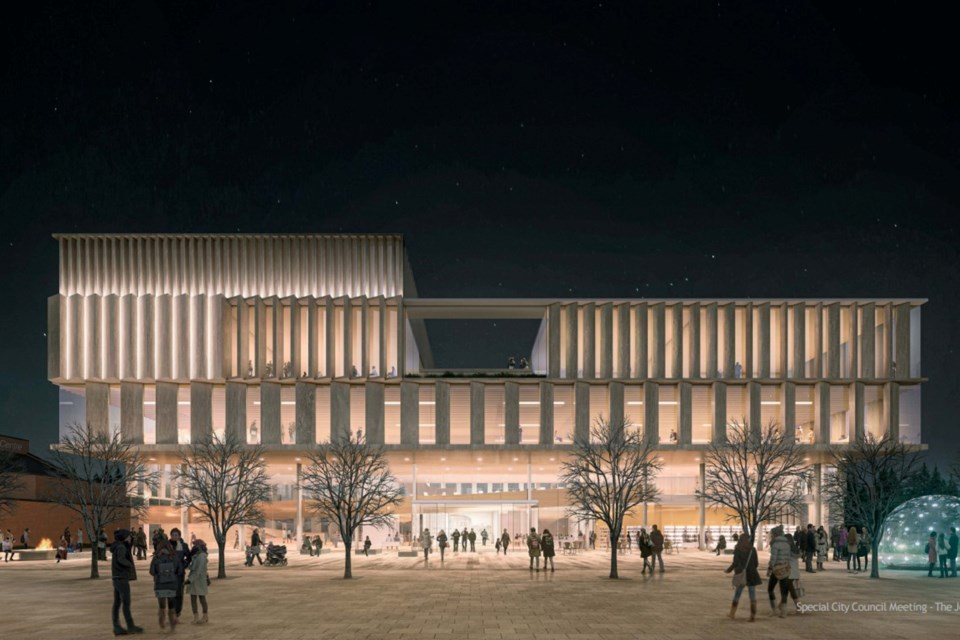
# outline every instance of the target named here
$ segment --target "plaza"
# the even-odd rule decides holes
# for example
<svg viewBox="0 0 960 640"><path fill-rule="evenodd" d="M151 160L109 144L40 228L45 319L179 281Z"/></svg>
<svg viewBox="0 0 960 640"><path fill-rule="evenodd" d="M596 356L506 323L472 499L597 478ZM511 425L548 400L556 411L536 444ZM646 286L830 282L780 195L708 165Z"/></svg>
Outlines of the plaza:
<svg viewBox="0 0 960 640"><path fill-rule="evenodd" d="M190 625L189 602L175 634L178 638L281 638L285 640L410 638L453 639L606 639L658 638L711 640L726 638L914 638L921 632L931 638L953 637L959 621L956 581L926 578L923 572L884 572L880 581L846 573L843 563L828 562L826 571L801 579L808 593L802 602L828 611L770 617L764 587L760 587L757 621L748 623L748 597L744 593L736 621L727 620L731 596L730 575L722 573L732 557L691 550L665 555L666 573L642 576L639 554L624 554L620 560L622 580L608 580L609 555L600 550L556 557L556 573L530 573L525 552L496 555L490 546L475 553L448 554L443 564L434 553L425 569L423 559L388 554L354 558L354 580L342 580L343 547L314 558L292 554L288 567L242 567L242 553L228 552L228 579L212 581L209 625ZM85 552L58 566L52 562L16 563L0 565L5 592L5 636L21 638L68 638L75 640L112 637L110 623L111 584L109 578L89 580L89 558ZM133 616L149 637L163 633L156 624L156 605L145 561L138 561L138 581L133 583ZM937 601L951 604L953 612L935 610ZM767 554L760 552L761 569L767 563ZM109 575L109 564L101 566L101 575Z"/></svg>

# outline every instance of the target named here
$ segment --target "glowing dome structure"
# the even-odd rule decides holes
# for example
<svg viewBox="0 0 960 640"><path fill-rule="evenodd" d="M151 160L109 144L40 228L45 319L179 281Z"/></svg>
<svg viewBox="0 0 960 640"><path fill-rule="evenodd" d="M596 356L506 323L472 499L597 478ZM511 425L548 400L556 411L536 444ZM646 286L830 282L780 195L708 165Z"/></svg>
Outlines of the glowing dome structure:
<svg viewBox="0 0 960 640"><path fill-rule="evenodd" d="M892 569L927 569L927 559L925 548L930 532L945 533L949 536L950 527L960 528L960 498L946 495L930 495L911 499L904 503L892 514L886 520L885 532L879 548L879 560L882 566Z"/></svg>

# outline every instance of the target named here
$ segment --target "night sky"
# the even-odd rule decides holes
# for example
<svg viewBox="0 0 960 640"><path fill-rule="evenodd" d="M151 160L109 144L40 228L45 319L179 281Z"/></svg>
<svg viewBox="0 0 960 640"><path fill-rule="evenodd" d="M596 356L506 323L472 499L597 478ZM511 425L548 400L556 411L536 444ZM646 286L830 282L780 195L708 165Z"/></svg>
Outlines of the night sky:
<svg viewBox="0 0 960 640"><path fill-rule="evenodd" d="M57 292L57 249L53 232L402 232L421 297L924 297L923 316L923 432L934 462L945 463L957 454L955 352L958 348L960 130L954 23L922 3L699 2L671 1L643 3L522 3L333 3L167 2L39 3L1 20L0 194L3 336L0 346L0 433L30 437L34 452L57 438L57 394L46 378L46 297ZM490 357L490 342L439 329L431 341L439 361L476 362ZM503 327L496 350L517 353L532 339L528 328Z"/></svg>

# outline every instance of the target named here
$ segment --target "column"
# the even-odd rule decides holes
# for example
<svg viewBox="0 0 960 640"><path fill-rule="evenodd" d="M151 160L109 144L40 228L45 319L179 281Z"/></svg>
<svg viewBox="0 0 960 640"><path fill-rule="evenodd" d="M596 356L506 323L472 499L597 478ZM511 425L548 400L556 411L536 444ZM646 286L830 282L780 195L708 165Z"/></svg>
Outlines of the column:
<svg viewBox="0 0 960 640"><path fill-rule="evenodd" d="M137 353L137 313L136 296L128 294L121 297L120 302L120 349L118 378L123 379L134 379L138 378L136 371Z"/></svg>
<svg viewBox="0 0 960 640"><path fill-rule="evenodd" d="M401 444L405 445L414 446L419 445L419 384L408 382L401 382L400 386L401 396Z"/></svg>
<svg viewBox="0 0 960 640"><path fill-rule="evenodd" d="M387 363L387 335L386 331L387 321L387 307L385 297L378 297L379 311L379 325L378 329L379 333L380 352L378 356L379 360L378 367L380 374L385 379L388 372Z"/></svg>
<svg viewBox="0 0 960 640"><path fill-rule="evenodd" d="M365 390L365 441L372 445L383 445L385 440L385 410L384 406L385 385L377 382L367 382Z"/></svg>
<svg viewBox="0 0 960 640"><path fill-rule="evenodd" d="M853 439L858 442L863 441L865 434L865 385L861 382L854 382L854 430Z"/></svg>
<svg viewBox="0 0 960 640"><path fill-rule="evenodd" d="M687 364L690 378L697 379L701 378L700 353L700 346L701 342L700 335L700 307L699 303L692 303L689 307L690 320L689 325L689 337L684 337L685 340L689 339L689 359Z"/></svg>
<svg viewBox="0 0 960 640"><path fill-rule="evenodd" d="M665 308L663 303L655 303L650 306L652 313L651 323L650 342L648 348L653 352L653 366L652 370L648 372L649 378L661 379L665 377Z"/></svg>
<svg viewBox="0 0 960 640"><path fill-rule="evenodd" d="M303 498L301 485L302 479L302 463L297 461L296 468L296 486L295 490L296 506L296 536L298 548L302 546L303 540ZM300 429L296 430L299 434Z"/></svg>
<svg viewBox="0 0 960 640"><path fill-rule="evenodd" d="M102 297L102 312L101 321L103 329L102 339L105 345L103 356L104 360L101 364L102 378L115 379L119 377L118 368L118 336L120 327L118 320L119 311L118 296L113 293Z"/></svg>
<svg viewBox="0 0 960 640"><path fill-rule="evenodd" d="M575 442L589 442L589 435L591 426L590 421L590 406L589 399L590 384L578 381L574 383L575 403L575 423L574 438Z"/></svg>
<svg viewBox="0 0 960 640"><path fill-rule="evenodd" d="M265 445L281 445L281 384L264 382L261 386L261 443Z"/></svg>
<svg viewBox="0 0 960 640"><path fill-rule="evenodd" d="M910 307L909 303L894 305L895 333L895 339L894 358L891 366L893 379L910 379L910 337L911 333L910 318Z"/></svg>
<svg viewBox="0 0 960 640"><path fill-rule="evenodd" d="M323 304L325 308L325 335L323 339L325 340L325 357L326 361L323 365L324 376L332 379L336 377L336 365L335 358L336 350L335 345L336 341L335 324L335 306L333 300L330 296L326 296L323 300ZM403 364L398 364L399 368Z"/></svg>
<svg viewBox="0 0 960 640"><path fill-rule="evenodd" d="M721 443L726 441L726 418L727 414L726 407L726 383L720 382L716 382L712 385L714 393L714 408L713 431L712 440L716 443Z"/></svg>
<svg viewBox="0 0 960 640"><path fill-rule="evenodd" d="M764 425L761 424L761 385L757 382L752 381L747 383L747 388L749 400L749 410L750 434L757 438L762 432Z"/></svg>
<svg viewBox="0 0 960 640"><path fill-rule="evenodd" d="M716 303L710 303L706 305L706 326L700 329L706 332L706 370L708 379L714 379L718 377L718 309Z"/></svg>
<svg viewBox="0 0 960 640"><path fill-rule="evenodd" d="M350 377L354 366L352 348L352 306L350 297L343 295L343 328L342 361L344 376Z"/></svg>
<svg viewBox="0 0 960 640"><path fill-rule="evenodd" d="M154 335L154 342L155 358L154 356L156 378L170 379L174 377L172 365L172 324L171 320L172 314L171 310L172 304L170 294L157 295L154 300L156 321Z"/></svg>
<svg viewBox="0 0 960 640"><path fill-rule="evenodd" d="M178 385L174 383L157 381L156 386L156 444L178 444L178 407L177 403Z"/></svg>
<svg viewBox="0 0 960 640"><path fill-rule="evenodd" d="M815 388L815 427L816 433L815 444L825 444L830 442L830 384L827 382L817 382Z"/></svg>
<svg viewBox="0 0 960 640"><path fill-rule="evenodd" d="M331 416L331 441L347 439L351 437L350 415L350 384L342 382L333 382L330 386Z"/></svg>
<svg viewBox="0 0 960 640"><path fill-rule="evenodd" d="M258 296L254 298L254 315L255 353L254 360L255 368L254 375L258 378L264 378L266 369L266 350L268 337L266 334L266 307L262 298Z"/></svg>
<svg viewBox="0 0 960 640"><path fill-rule="evenodd" d="M295 386L296 416L296 422L295 441L297 445L312 445L316 443L316 385L306 382L297 382Z"/></svg>
<svg viewBox="0 0 960 640"><path fill-rule="evenodd" d="M900 384L895 382L890 382L884 386L885 401L884 406L885 407L884 416L887 428L887 433L894 442L899 442L900 438L899 419L900 412L899 405L899 396Z"/></svg>
<svg viewBox="0 0 960 640"><path fill-rule="evenodd" d="M780 342L779 344L781 368L779 378L788 378L788 362L789 344L788 339L789 327L789 309L788 305L784 301L776 311L779 314L781 331L780 332Z"/></svg>
<svg viewBox="0 0 960 640"><path fill-rule="evenodd" d="M818 463L813 465L813 484L815 511L814 518L810 521L815 524L822 522L823 505L822 502L822 464Z"/></svg>
<svg viewBox="0 0 960 640"><path fill-rule="evenodd" d="M51 379L60 377L67 370L65 366L61 366L61 335L65 335L66 317L66 303L64 297L60 295L48 296L47 305L47 377Z"/></svg>
<svg viewBox="0 0 960 640"><path fill-rule="evenodd" d="M139 297L137 304L137 311L139 327L139 339L137 377L144 378L154 378L159 377L155 372L155 332L157 325L155 324L154 297L148 294Z"/></svg>
<svg viewBox="0 0 960 640"><path fill-rule="evenodd" d="M805 304L800 304L796 304L791 307L794 319L794 326L793 343L792 347L794 356L794 367L793 378L802 379L806 377L805 372Z"/></svg>
<svg viewBox="0 0 960 640"><path fill-rule="evenodd" d="M191 382L190 389L191 417L190 415L191 443L203 442L212 436L212 384L197 382Z"/></svg>
<svg viewBox="0 0 960 640"><path fill-rule="evenodd" d="M744 341L744 357L745 361L741 363L742 365L744 378L752 378L756 376L756 371L753 365L753 304L749 302L744 305L745 312Z"/></svg>
<svg viewBox="0 0 960 640"><path fill-rule="evenodd" d="M435 441L437 445L450 445L450 384L442 381L435 384Z"/></svg>
<svg viewBox="0 0 960 640"><path fill-rule="evenodd" d="M307 320L307 373L310 378L316 379L319 370L318 353L318 349L320 341L318 318L318 310L316 301L313 296L306 296Z"/></svg>
<svg viewBox="0 0 960 640"><path fill-rule="evenodd" d="M238 443L247 443L246 422L246 403L247 385L244 383L227 381L225 392L225 434L227 438L235 438Z"/></svg>
<svg viewBox="0 0 960 640"><path fill-rule="evenodd" d="M249 308L243 297L238 296L232 299L236 305L237 313L237 329L236 340L237 368L238 376L243 379L251 377L250 373L253 368L253 360L249 346L249 336L251 328Z"/></svg>
<svg viewBox="0 0 960 640"><path fill-rule="evenodd" d="M504 386L504 392L505 404L504 408L505 428L505 444L510 445L518 445L520 441L519 410L519 385L514 382L506 382Z"/></svg>
<svg viewBox="0 0 960 640"><path fill-rule="evenodd" d="M837 302L826 305L828 318L827 337L827 377L834 380L840 377L840 308Z"/></svg>
<svg viewBox="0 0 960 640"><path fill-rule="evenodd" d="M600 337L600 350L599 377L605 379L613 378L613 308L611 303L606 303L599 306L600 316L600 325L599 329Z"/></svg>
<svg viewBox="0 0 960 640"><path fill-rule="evenodd" d="M648 333L647 324L648 316L647 303L642 302L630 308L634 319L633 326L632 340L634 345L634 358L631 370L632 378L641 379L648 377Z"/></svg>
<svg viewBox="0 0 960 640"><path fill-rule="evenodd" d="M823 305L819 303L815 305L816 315L816 328L815 335L816 349L815 351L814 378L822 378L824 374L824 364L822 361L822 357L824 349L824 335L823 310Z"/></svg>
<svg viewBox="0 0 960 640"><path fill-rule="evenodd" d="M876 335L875 303L867 303L859 306L862 310L862 328L861 372L860 377L866 379L871 379L876 378L876 369L875 365L876 349L875 341Z"/></svg>
<svg viewBox="0 0 960 640"><path fill-rule="evenodd" d="M583 313L583 326L581 327L583 348L583 360L582 364L583 370L582 378L587 379L594 379L596 376L596 325L595 303L587 303L582 305Z"/></svg>
<svg viewBox="0 0 960 640"><path fill-rule="evenodd" d="M705 523L706 501L703 491L705 486L705 463L701 462L699 465L699 484L701 492L699 499L699 526L698 547L701 551L706 549L705 536Z"/></svg>
<svg viewBox="0 0 960 640"><path fill-rule="evenodd" d="M625 303L616 306L617 328L617 353L615 354L618 376L616 377L625 378L631 378L630 359L630 305Z"/></svg>
<svg viewBox="0 0 960 640"><path fill-rule="evenodd" d="M643 384L644 396L644 436L647 441L654 444L658 443L659 439L659 383L649 382Z"/></svg>
<svg viewBox="0 0 960 640"><path fill-rule="evenodd" d="M143 430L143 404L144 388L143 384L130 382L121 382L121 436L126 441L137 444L143 444L144 437Z"/></svg>
<svg viewBox="0 0 960 640"><path fill-rule="evenodd" d="M765 302L758 305L758 313L759 325L758 329L759 369L756 375L763 379L767 379L771 377L770 367L771 359L770 303Z"/></svg>
<svg viewBox="0 0 960 640"><path fill-rule="evenodd" d="M273 377L279 380L283 375L283 368L286 361L286 355L283 351L285 326L283 315L283 307L282 302L278 297L269 298L271 303L270 313L272 313L273 322L272 333L269 337L273 352Z"/></svg>
<svg viewBox="0 0 960 640"><path fill-rule="evenodd" d="M361 336L361 349L359 369L361 377L365 378L369 377L370 371L370 344L368 331L369 321L369 302L366 296L359 297L360 305L360 326L353 329L359 329Z"/></svg>
<svg viewBox="0 0 960 640"><path fill-rule="evenodd" d="M290 352L287 356L291 365L291 371L293 379L298 379L304 370L304 363L301 362L301 333L300 306L296 297L291 296L287 298L290 315L289 326L285 328L289 332L290 338Z"/></svg>
<svg viewBox="0 0 960 640"><path fill-rule="evenodd" d="M679 405L680 413L678 440L680 445L692 444L692 385L688 382L681 382L679 385L679 391L680 401Z"/></svg>
<svg viewBox="0 0 960 640"><path fill-rule="evenodd" d="M109 424L109 385L105 383L93 382L86 382L86 421L93 434L110 437L112 425Z"/></svg>
<svg viewBox="0 0 960 640"><path fill-rule="evenodd" d="M548 378L555 379L560 377L561 329L561 309L559 303L552 303L547 310L548 361Z"/></svg>
<svg viewBox="0 0 960 640"><path fill-rule="evenodd" d="M683 330L683 304L676 304L672 306L672 317L673 347L670 353L666 354L672 363L674 378L683 378L683 345L684 341Z"/></svg>
<svg viewBox="0 0 960 640"><path fill-rule="evenodd" d="M470 445L484 445L484 429L485 409L484 404L485 392L485 388L482 383L474 382L470 382Z"/></svg>
<svg viewBox="0 0 960 640"><path fill-rule="evenodd" d="M174 338L172 342L175 350L174 358L175 368L173 372L174 378L185 381L191 378L190 363L191 359L190 346L190 296L186 294L173 296L174 310L172 326Z"/></svg>
<svg viewBox="0 0 960 640"><path fill-rule="evenodd" d="M563 312L566 313L566 330L563 338L566 345L566 378L577 378L578 366L578 311L576 303L566 305Z"/></svg>
<svg viewBox="0 0 960 640"><path fill-rule="evenodd" d="M783 416L783 431L785 439L789 442L795 441L796 433L796 384L791 382L786 382L783 387L784 391L784 402L781 412Z"/></svg>
<svg viewBox="0 0 960 640"><path fill-rule="evenodd" d="M188 350L188 364L186 368L190 380L207 377L206 372L206 294L189 296L189 309L185 336L190 338L180 343L186 342Z"/></svg>
<svg viewBox="0 0 960 640"><path fill-rule="evenodd" d="M724 378L734 378L735 374L736 351L735 348L736 334L735 317L735 305L731 303L720 306L720 311L723 323L724 347L722 357L722 370Z"/></svg>
<svg viewBox="0 0 960 640"><path fill-rule="evenodd" d="M539 383L540 401L540 432L539 443L542 445L550 445L554 443L554 434L555 430L554 415L554 384L543 381Z"/></svg>

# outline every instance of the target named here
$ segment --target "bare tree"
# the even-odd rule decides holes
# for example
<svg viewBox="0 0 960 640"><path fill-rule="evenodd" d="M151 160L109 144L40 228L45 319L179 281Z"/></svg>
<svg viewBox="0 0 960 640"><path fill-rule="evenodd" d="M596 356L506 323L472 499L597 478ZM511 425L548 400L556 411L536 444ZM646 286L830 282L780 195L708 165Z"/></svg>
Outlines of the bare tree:
<svg viewBox="0 0 960 640"><path fill-rule="evenodd" d="M362 526L378 527L392 524L394 510L401 504L402 488L390 471L384 450L367 444L360 433L319 445L309 456L311 462L303 473L301 484L311 499L309 509L335 523L345 546L345 560L344 579L352 578L351 557L354 532Z"/></svg>
<svg viewBox="0 0 960 640"><path fill-rule="evenodd" d="M157 491L159 474L148 470L145 460L134 444L124 441L116 431L111 435L96 432L88 425L72 424L59 444L52 449L51 463L54 473L54 480L48 498L79 515L92 546L90 578L99 578L96 548L97 535L113 522L121 522L127 526L132 517L145 517L148 506L142 491L148 487L153 491Z"/></svg>
<svg viewBox="0 0 960 640"><path fill-rule="evenodd" d="M23 488L22 476L23 464L17 455L9 451L0 451L0 515L12 512L15 507L14 495Z"/></svg>
<svg viewBox="0 0 960 640"><path fill-rule="evenodd" d="M606 524L610 533L611 551L610 578L618 579L617 555L619 538L623 529L626 516L632 514L638 505L659 501L659 491L653 481L662 468L652 442L644 437L625 420L615 422L607 421L600 417L591 428L589 441L575 441L568 459L561 463L560 481L568 494L570 503L567 512L572 518L597 520Z"/></svg>
<svg viewBox="0 0 960 640"><path fill-rule="evenodd" d="M884 534L886 521L905 501L914 496L914 480L919 470L919 458L909 445L887 435L878 440L856 439L845 447L833 449L834 471L827 474L824 481L823 492L832 510L841 515L844 523L860 524L869 528L872 561L871 578L879 578L878 553L879 544Z"/></svg>
<svg viewBox="0 0 960 640"><path fill-rule="evenodd" d="M248 524L253 525L263 521L264 515L261 504L270 500L271 490L265 464L262 458L263 447L246 445L232 434L222 438L215 434L191 445L181 452L181 462L174 476L181 489L177 504L194 509L199 513L200 519L210 524L219 550L218 578L225 578L225 549L231 527Z"/></svg>
<svg viewBox="0 0 960 640"><path fill-rule="evenodd" d="M747 422L734 421L729 424L725 441L711 443L704 456L705 470L705 484L695 493L714 506L729 509L728 520L739 521L743 529L755 540L758 529L763 522L779 517L785 513L798 513L804 504L804 486L808 480L809 474L802 450L790 439L781 436L779 427L774 420L758 431L752 430Z"/></svg>

